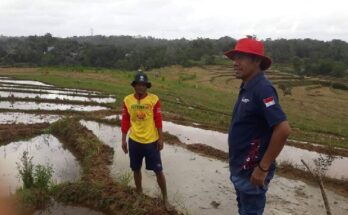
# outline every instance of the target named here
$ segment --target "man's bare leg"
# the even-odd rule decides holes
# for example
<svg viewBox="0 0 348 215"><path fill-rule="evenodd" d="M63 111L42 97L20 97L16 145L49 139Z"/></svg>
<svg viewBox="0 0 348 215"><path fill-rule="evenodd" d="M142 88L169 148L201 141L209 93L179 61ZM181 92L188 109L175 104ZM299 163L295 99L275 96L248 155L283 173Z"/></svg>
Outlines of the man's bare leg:
<svg viewBox="0 0 348 215"><path fill-rule="evenodd" d="M161 172L156 172L157 181L162 193L164 205L167 209L170 209L170 206L168 200L167 194L166 181L165 177L163 173L163 171L159 171Z"/></svg>
<svg viewBox="0 0 348 215"><path fill-rule="evenodd" d="M139 193L142 193L143 192L142 187L142 177L141 170L136 170L138 171L133 171L134 179L136 187L136 191Z"/></svg>

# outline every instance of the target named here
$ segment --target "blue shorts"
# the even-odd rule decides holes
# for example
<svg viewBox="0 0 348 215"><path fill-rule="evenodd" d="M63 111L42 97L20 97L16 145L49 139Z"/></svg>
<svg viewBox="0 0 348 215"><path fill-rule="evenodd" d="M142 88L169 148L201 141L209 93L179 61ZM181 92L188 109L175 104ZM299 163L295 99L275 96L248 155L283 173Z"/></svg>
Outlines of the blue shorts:
<svg viewBox="0 0 348 215"><path fill-rule="evenodd" d="M143 158L145 157L146 168L147 170L151 170L155 172L160 172L163 170L162 165L161 159L160 152L157 148L157 142L155 142L148 144L142 144L135 141L130 138L129 137L129 142L128 140L129 146L130 166L133 171L137 171L141 169Z"/></svg>

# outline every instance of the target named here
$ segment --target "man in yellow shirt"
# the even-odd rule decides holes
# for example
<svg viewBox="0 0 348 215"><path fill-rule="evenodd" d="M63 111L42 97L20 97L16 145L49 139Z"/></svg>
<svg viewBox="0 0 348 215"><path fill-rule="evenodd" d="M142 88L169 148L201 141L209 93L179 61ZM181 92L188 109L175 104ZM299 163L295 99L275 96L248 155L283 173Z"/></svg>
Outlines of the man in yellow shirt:
<svg viewBox="0 0 348 215"><path fill-rule="evenodd" d="M163 148L162 121L159 98L155 95L147 92L147 88L151 88L151 84L148 80L147 75L139 71L135 76L134 80L131 84L136 92L129 95L124 98L121 127L122 133L122 148L125 153L128 153L129 148L130 165L133 172L137 192L142 193L142 181L141 168L143 159L145 156L146 169L154 171L156 173L157 181L163 196L164 205L168 208L169 206L167 196L166 182L162 166L160 152ZM129 131L128 147L127 144L126 137Z"/></svg>

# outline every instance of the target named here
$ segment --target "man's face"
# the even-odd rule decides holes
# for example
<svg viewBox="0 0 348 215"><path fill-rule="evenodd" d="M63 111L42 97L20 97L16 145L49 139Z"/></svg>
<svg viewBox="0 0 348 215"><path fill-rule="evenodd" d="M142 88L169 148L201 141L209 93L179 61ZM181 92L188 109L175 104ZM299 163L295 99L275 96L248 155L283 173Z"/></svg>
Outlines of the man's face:
<svg viewBox="0 0 348 215"><path fill-rule="evenodd" d="M146 93L147 89L146 84L142 83L136 83L134 86L135 92L138 94L142 95Z"/></svg>
<svg viewBox="0 0 348 215"><path fill-rule="evenodd" d="M234 64L233 66L234 68L236 78L244 80L246 80L254 74L254 73L259 71L260 69L260 67L261 59L254 58L251 56L247 54L241 53L236 53L233 58Z"/></svg>

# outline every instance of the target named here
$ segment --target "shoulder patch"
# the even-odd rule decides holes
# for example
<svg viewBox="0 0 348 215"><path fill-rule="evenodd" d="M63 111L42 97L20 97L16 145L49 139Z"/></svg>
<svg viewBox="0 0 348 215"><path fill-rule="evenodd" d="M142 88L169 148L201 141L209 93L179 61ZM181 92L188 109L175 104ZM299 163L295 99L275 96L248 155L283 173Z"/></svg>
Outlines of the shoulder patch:
<svg viewBox="0 0 348 215"><path fill-rule="evenodd" d="M263 101L266 107L267 108L271 106L275 105L275 101L273 97L274 96L263 99Z"/></svg>

